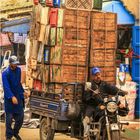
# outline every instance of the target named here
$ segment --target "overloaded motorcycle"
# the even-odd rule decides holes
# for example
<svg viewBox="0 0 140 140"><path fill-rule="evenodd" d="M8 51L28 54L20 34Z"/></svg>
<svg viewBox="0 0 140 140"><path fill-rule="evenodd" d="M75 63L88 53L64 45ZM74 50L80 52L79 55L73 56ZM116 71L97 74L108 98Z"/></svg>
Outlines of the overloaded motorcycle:
<svg viewBox="0 0 140 140"><path fill-rule="evenodd" d="M89 128L90 126L89 133L89 140L121 140L121 131L123 131L123 125L128 125L128 122L124 123L121 122L119 118L121 116L125 116L128 114L129 110L128 105L126 99L127 98L123 98L125 99L125 105L122 106L119 100L119 96L121 96L118 91L117 96L107 96L103 99L100 95L101 94L96 93L91 89L89 89L93 91L94 96L95 96L99 97L97 98L103 101L102 102L105 108L103 110L97 109L97 110L93 116L90 121Z"/></svg>

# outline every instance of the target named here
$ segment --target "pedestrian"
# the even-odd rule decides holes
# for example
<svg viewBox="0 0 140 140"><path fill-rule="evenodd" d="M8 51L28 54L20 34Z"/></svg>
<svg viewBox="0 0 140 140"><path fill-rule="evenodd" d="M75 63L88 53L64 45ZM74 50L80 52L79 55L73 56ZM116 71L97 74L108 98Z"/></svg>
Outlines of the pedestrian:
<svg viewBox="0 0 140 140"><path fill-rule="evenodd" d="M119 91L119 94L123 96L127 94L127 92L121 90L117 88L117 87L106 82L101 80L101 70L97 67L93 67L91 72L92 72L91 80L92 78L91 85L91 90L87 90L84 95L84 101L86 109L85 110L83 122L84 130L84 140L88 140L89 138L89 133L90 125L89 127L90 122L90 118L94 116L93 115L98 109L102 110L106 107L103 104L103 100L102 102L101 98L104 99L107 95L116 95ZM123 107L121 103L120 105L121 109ZM99 95L94 95L96 94L95 93L100 95L98 96ZM102 97L100 98L99 98L100 96ZM94 94L93 92L94 90Z"/></svg>
<svg viewBox="0 0 140 140"><path fill-rule="evenodd" d="M9 65L2 73L2 80L4 92L4 103L6 118L6 140L11 140L13 136L17 139L15 140L22 140L20 136L19 135L19 131L22 126L23 122L24 114L24 97L28 97L29 96L28 93L24 92L24 90L21 83L21 69L17 66L19 63L16 56L15 57L14 55L9 58ZM15 123L13 129L12 126L12 122L14 118Z"/></svg>

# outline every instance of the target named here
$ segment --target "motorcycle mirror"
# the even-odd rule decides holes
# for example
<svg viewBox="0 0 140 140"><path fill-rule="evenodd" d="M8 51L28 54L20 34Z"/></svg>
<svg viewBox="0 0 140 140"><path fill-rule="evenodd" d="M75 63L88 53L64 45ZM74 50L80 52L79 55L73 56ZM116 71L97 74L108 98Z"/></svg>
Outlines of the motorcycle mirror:
<svg viewBox="0 0 140 140"><path fill-rule="evenodd" d="M86 82L85 85L85 91L89 90L90 88L91 90L91 82Z"/></svg>

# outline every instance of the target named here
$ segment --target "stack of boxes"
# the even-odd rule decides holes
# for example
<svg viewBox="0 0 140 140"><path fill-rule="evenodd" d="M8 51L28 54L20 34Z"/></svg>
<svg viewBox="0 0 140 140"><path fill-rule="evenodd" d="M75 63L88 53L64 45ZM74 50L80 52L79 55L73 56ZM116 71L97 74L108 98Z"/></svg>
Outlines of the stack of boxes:
<svg viewBox="0 0 140 140"><path fill-rule="evenodd" d="M116 15L109 13L105 13L97 11L72 9L62 8L53 8L51 2L46 1L41 3L42 4L38 3L34 6L33 13L32 23L30 33L30 38L31 42L30 49L30 56L28 62L28 67L26 81L26 85L30 88L40 92L51 93L62 93L62 88L64 83L84 83L90 79L89 71L91 67L95 66L99 66L103 71L103 76L104 80L114 83L115 68L114 65L115 65L114 56L115 58L116 36ZM66 94L67 98L71 98L68 92L73 91L74 86L70 85L65 89L63 89ZM82 87L78 86L77 89L81 97L83 91ZM54 5L58 7L61 5L52 3ZM79 94L75 96L79 98Z"/></svg>
<svg viewBox="0 0 140 140"><path fill-rule="evenodd" d="M107 13L91 11L91 39L90 58L90 68L96 66L100 67L102 71L102 75L103 79L104 80L111 83L115 83L115 75L116 71L115 62L116 45L117 34L116 29L117 31L116 20L116 15L112 13Z"/></svg>

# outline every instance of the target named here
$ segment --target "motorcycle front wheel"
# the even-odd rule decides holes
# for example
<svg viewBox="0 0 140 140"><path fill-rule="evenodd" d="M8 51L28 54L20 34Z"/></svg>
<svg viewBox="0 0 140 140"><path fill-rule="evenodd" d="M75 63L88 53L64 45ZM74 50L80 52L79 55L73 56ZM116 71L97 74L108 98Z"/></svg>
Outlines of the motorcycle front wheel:
<svg viewBox="0 0 140 140"><path fill-rule="evenodd" d="M118 130L114 131L112 131L111 134L111 140L121 140L120 131Z"/></svg>

